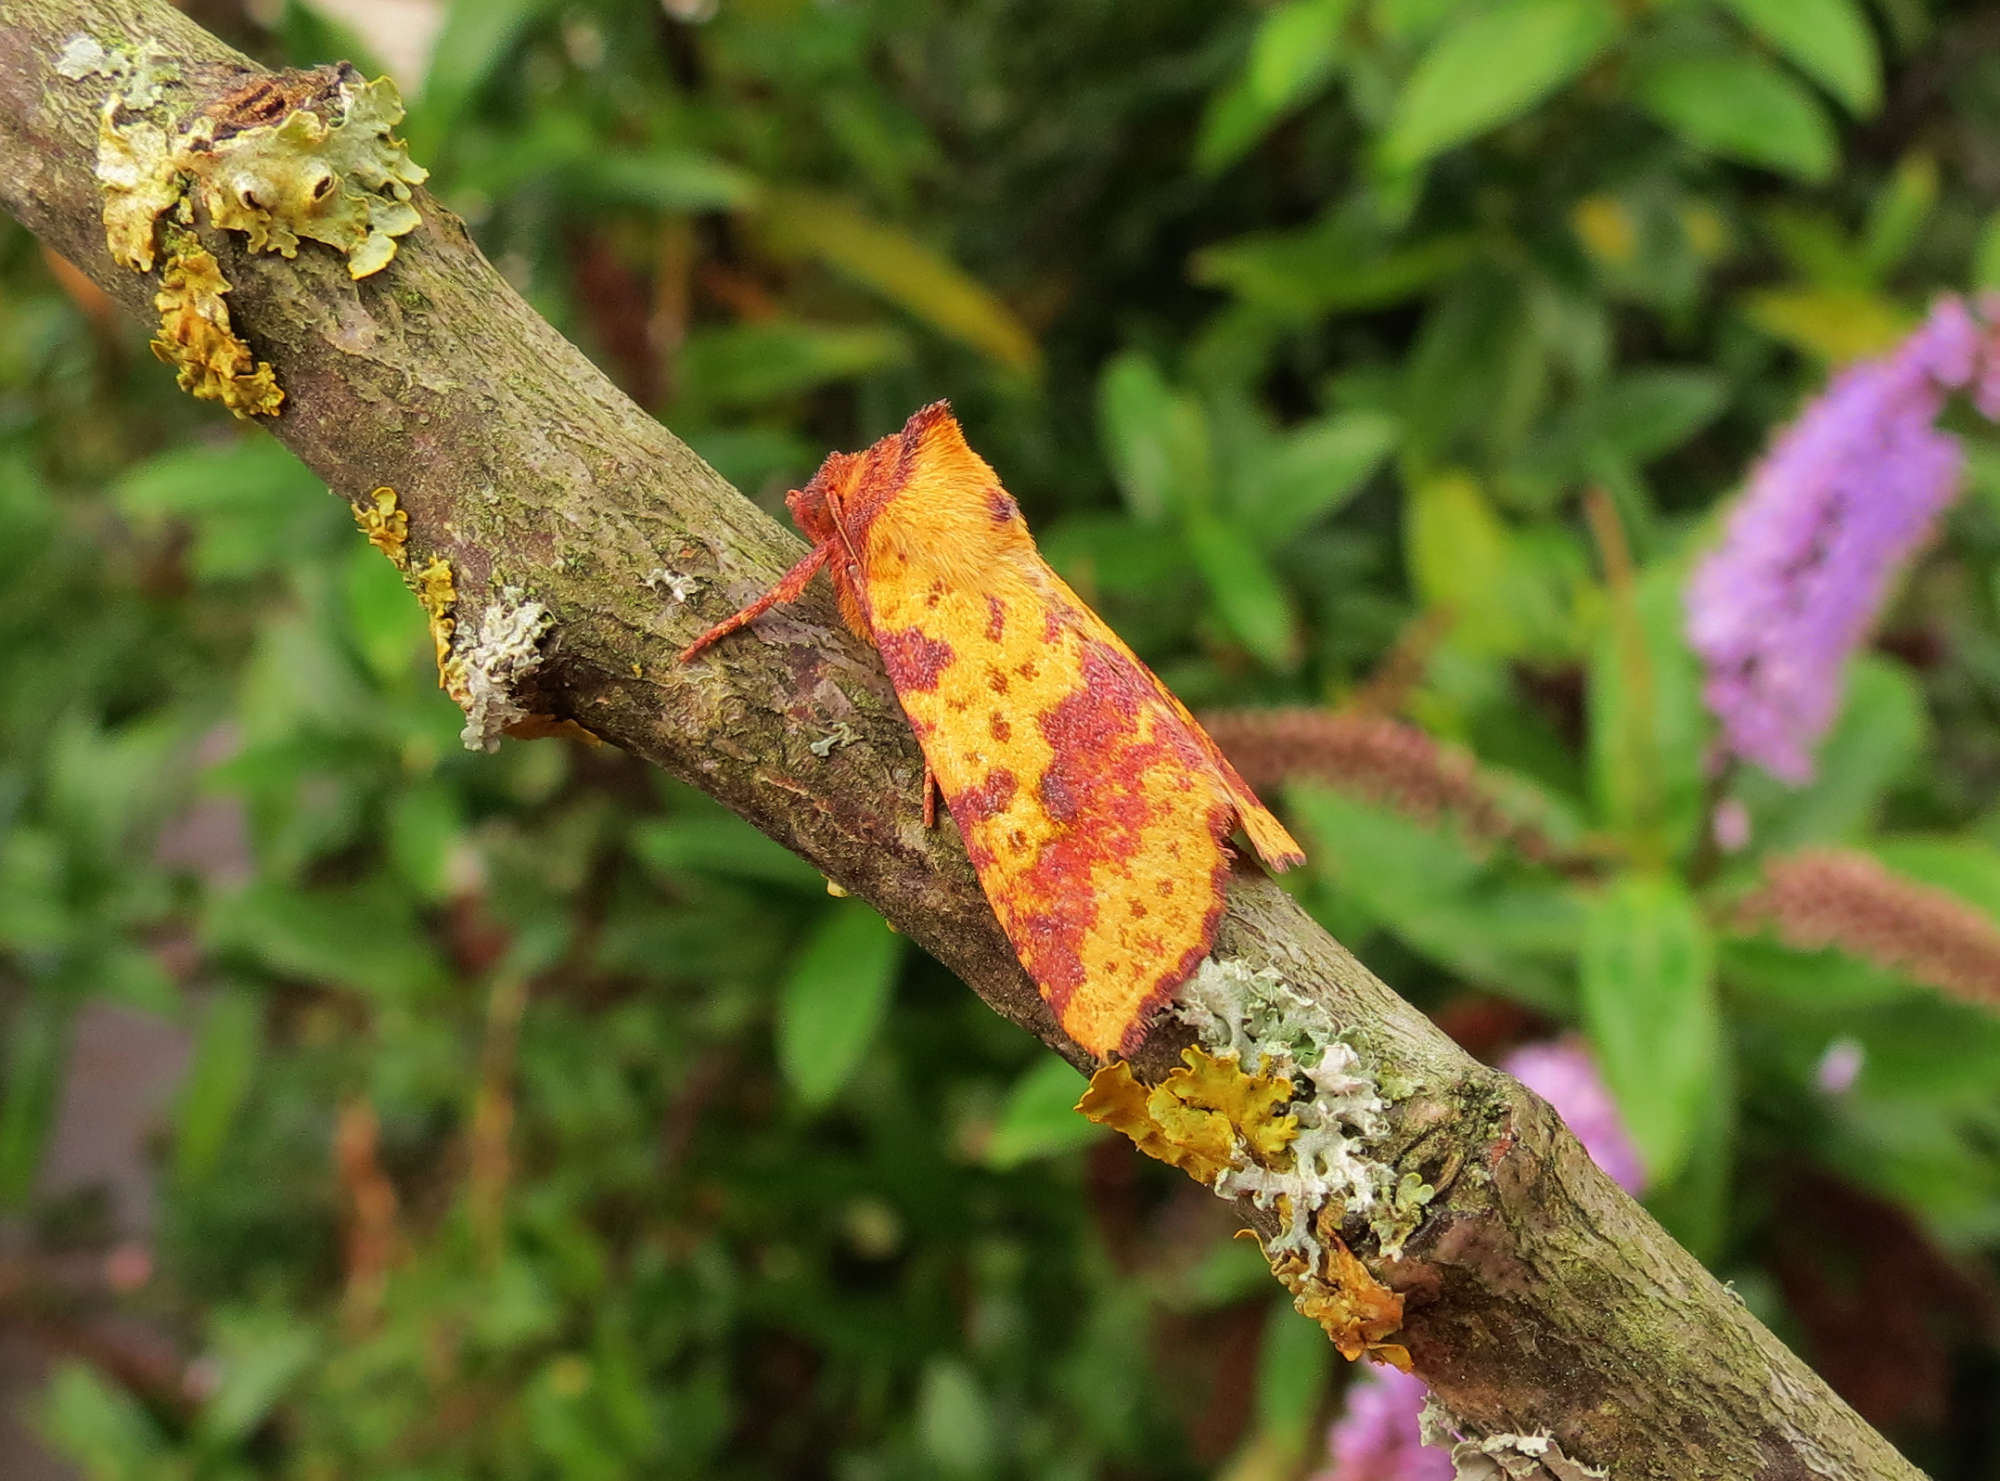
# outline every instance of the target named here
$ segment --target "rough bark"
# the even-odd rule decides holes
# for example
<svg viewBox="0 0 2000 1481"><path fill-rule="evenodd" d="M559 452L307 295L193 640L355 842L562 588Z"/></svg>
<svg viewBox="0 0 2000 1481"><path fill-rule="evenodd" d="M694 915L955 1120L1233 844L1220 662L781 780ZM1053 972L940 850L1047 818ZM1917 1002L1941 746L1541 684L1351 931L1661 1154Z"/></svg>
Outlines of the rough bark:
<svg viewBox="0 0 2000 1481"><path fill-rule="evenodd" d="M350 503L387 483L410 512L412 553L448 557L467 613L508 583L524 588L555 620L533 701L707 791L874 907L961 977L993 1010L1081 1065L1013 956L949 825L925 832L919 815L919 755L873 653L840 627L824 588L693 666L676 666L676 648L775 580L801 547L635 405L521 301L448 212L419 192L423 223L384 272L353 283L334 254L308 246L295 261L250 254L203 222L201 234L236 287L229 300L236 324L288 394L270 430ZM1382 1158L1439 1190L1400 1258L1369 1261L1408 1301L1405 1337L1421 1377L1474 1433L1552 1431L1570 1456L1624 1478L1910 1477L1918 1474L1593 1165L1542 1101L1464 1054L1326 935L1270 881L1246 870L1235 879L1217 955L1276 972L1307 994L1398 1090ZM18 0L0 5L0 198L9 211L142 319L151 320L155 277L115 266L106 250L93 171L100 86L58 77L53 60L73 35L156 45L184 66L183 102L240 80L248 63L159 0ZM1184 1040L1158 1031L1138 1066L1148 1079L1173 1063ZM660 569L704 583L684 605L644 582ZM813 740L852 735L820 756Z"/></svg>

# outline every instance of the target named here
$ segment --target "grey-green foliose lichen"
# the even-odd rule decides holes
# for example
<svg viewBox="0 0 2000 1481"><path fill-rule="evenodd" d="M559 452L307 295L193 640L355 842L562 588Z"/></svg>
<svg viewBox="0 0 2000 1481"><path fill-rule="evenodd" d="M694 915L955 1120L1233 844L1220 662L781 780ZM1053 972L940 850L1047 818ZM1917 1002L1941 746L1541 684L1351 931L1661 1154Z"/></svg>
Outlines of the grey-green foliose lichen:
<svg viewBox="0 0 2000 1481"><path fill-rule="evenodd" d="M541 603L524 600L524 593L514 586L500 592L500 600L485 607L476 634L444 663L445 687L468 717L460 738L468 750L497 751L501 735L510 727L529 718L531 712L516 700L516 687L538 669L544 657L538 644L554 620Z"/></svg>
<svg viewBox="0 0 2000 1481"><path fill-rule="evenodd" d="M385 78L367 82L348 64L253 79L175 121L152 117L163 109L165 85L180 77L154 44L109 48L89 36L72 37L57 60L57 72L72 81L101 76L110 83L101 108L98 177L104 190L107 237L116 260L144 271L154 265L154 229L160 217L175 207L189 220L189 203L198 202L214 224L243 233L251 249L295 256L303 238L319 241L342 252L355 279L375 274L395 256L396 240L421 224L411 189L428 177L392 131L404 114L396 88Z"/></svg>
<svg viewBox="0 0 2000 1481"><path fill-rule="evenodd" d="M269 363L257 360L235 331L225 299L231 288L217 261L190 230L197 201L215 225L243 232L251 249L295 255L301 238L321 241L344 253L354 279L377 272L395 255L396 239L421 224L410 191L427 176L391 132L403 112L394 88L385 78L367 83L348 65L257 78L176 120L167 105L167 88L181 81L180 69L151 40L134 47L80 35L71 38L55 61L57 74L74 82L99 77L109 83L99 110L98 164L107 246L116 262L138 271L151 271L160 259L162 218L169 216L158 308L162 326L152 348L178 370L180 386L199 398L219 400L238 416L276 415L284 398Z"/></svg>
<svg viewBox="0 0 2000 1481"><path fill-rule="evenodd" d="M384 268L397 251L396 239L417 228L421 219L411 200L413 187L428 178L392 131L405 112L394 85L386 77L364 82L349 66L336 67L329 92L309 105L293 107L274 122L236 129L229 118L208 117L191 129L183 144L197 198L215 224L246 233L250 249L295 256L302 238L323 242L347 256L350 276L358 280Z"/></svg>

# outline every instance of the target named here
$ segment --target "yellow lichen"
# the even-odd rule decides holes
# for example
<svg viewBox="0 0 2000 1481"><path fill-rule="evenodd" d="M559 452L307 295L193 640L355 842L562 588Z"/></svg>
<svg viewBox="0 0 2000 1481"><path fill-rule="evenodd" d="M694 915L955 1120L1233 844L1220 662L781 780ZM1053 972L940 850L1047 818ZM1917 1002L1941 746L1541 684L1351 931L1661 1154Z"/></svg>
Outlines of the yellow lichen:
<svg viewBox="0 0 2000 1481"><path fill-rule="evenodd" d="M440 689L452 690L449 674L451 647L456 624L454 614L457 598L452 568L443 557L434 556L417 575L415 589L429 622L439 674Z"/></svg>
<svg viewBox="0 0 2000 1481"><path fill-rule="evenodd" d="M101 113L96 174L103 192L102 216L108 246L115 261L134 270L149 271L156 261L155 231L158 218L181 199L184 188L172 161L165 131L151 124L137 123L119 127L114 121L118 101L115 96Z"/></svg>
<svg viewBox="0 0 2000 1481"><path fill-rule="evenodd" d="M97 173L104 195L103 214L108 246L118 263L146 272L155 262L154 229L157 218L181 198L183 190L166 129L137 117L161 104L163 86L179 79L179 70L150 40L135 49L118 43L108 48L88 34L72 37L57 59L56 72L73 81L102 76L111 84L100 108Z"/></svg>
<svg viewBox="0 0 2000 1481"><path fill-rule="evenodd" d="M1197 1047L1183 1051L1183 1064L1150 1089L1139 1082L1126 1062L1115 1062L1097 1071L1076 1108L1089 1119L1121 1131L1148 1155L1183 1169L1200 1182L1211 1185L1226 1172L1247 1162L1279 1169L1290 1165L1289 1145L1298 1132L1296 1118L1282 1111L1297 1093L1289 1078L1245 1073L1235 1055L1215 1056Z"/></svg>
<svg viewBox="0 0 2000 1481"><path fill-rule="evenodd" d="M151 347L158 358L177 367L180 387L199 399L218 400L240 418L276 414L284 398L268 362L255 360L246 344L234 334L224 296L231 290L215 258L190 235L178 234L171 242L155 305L161 316L161 328Z"/></svg>
<svg viewBox="0 0 2000 1481"><path fill-rule="evenodd" d="M604 739L574 720L538 714L528 714L523 718L504 725L504 733L510 738L524 740L551 738L574 740L593 750L605 744Z"/></svg>
<svg viewBox="0 0 2000 1481"><path fill-rule="evenodd" d="M350 275L358 280L382 269L396 253L396 239L420 225L411 190L428 176L391 132L404 115L400 98L388 78L367 82L347 66L256 77L172 129L137 117L161 103L161 87L179 74L148 51L107 50L89 38L77 37L60 56L57 70L74 81L101 75L111 83L101 106L97 168L108 245L117 262L147 272L155 263L154 229L160 217L178 203L186 223L192 194L215 224L246 233L251 248L295 256L301 238L322 241L347 255Z"/></svg>
<svg viewBox="0 0 2000 1481"><path fill-rule="evenodd" d="M246 233L250 249L295 256L302 238L320 241L346 254L350 276L358 280L380 270L394 257L398 239L421 224L410 189L428 177L392 132L404 111L395 87L386 77L365 83L348 69L341 69L329 104L335 116L330 120L312 107L297 106L279 121L209 139L193 134L187 151L199 201L216 224Z"/></svg>
<svg viewBox="0 0 2000 1481"><path fill-rule="evenodd" d="M1383 1340L1401 1328L1404 1314L1404 1296L1384 1286L1342 1240L1323 1213L1319 1232L1326 1251L1324 1267L1315 1270L1303 1255L1293 1251L1271 1258L1272 1272L1293 1295L1295 1308L1320 1324L1342 1356L1353 1362L1364 1355L1408 1373L1412 1363L1406 1347Z"/></svg>
<svg viewBox="0 0 2000 1481"><path fill-rule="evenodd" d="M393 488L382 486L373 490L369 496L369 502L353 510L356 522L371 545L383 553L400 570L406 570L409 564L406 546L409 528L408 514L400 506L397 494Z"/></svg>

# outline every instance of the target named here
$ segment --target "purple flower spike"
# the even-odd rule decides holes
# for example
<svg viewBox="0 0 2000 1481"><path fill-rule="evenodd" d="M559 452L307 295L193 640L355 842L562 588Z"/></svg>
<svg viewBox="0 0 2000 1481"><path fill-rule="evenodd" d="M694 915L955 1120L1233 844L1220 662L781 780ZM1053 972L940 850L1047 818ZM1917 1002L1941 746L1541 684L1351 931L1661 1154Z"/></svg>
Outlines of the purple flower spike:
<svg viewBox="0 0 2000 1481"><path fill-rule="evenodd" d="M1706 667L1705 700L1722 725L1721 753L1742 758L1797 786L1812 780L1814 750L1838 709L1844 663L1869 630L1896 579L1961 486L1963 455L1957 440L1934 425L1951 394L1966 391L1989 417L2000 410L2000 366L1990 352L1991 332L1957 297L1940 299L1924 324L1890 355L1847 368L1775 440L1729 520L1725 541L1698 565L1687 588L1688 637Z"/></svg>
<svg viewBox="0 0 2000 1481"><path fill-rule="evenodd" d="M1429 1392L1422 1380L1392 1369L1376 1368L1356 1381L1348 1390L1345 1412L1328 1433L1328 1464L1311 1481L1452 1481L1455 1469L1447 1451L1422 1445L1417 1418Z"/></svg>
<svg viewBox="0 0 2000 1481"><path fill-rule="evenodd" d="M1638 1193L1646 1182L1643 1164L1617 1109L1587 1050L1577 1041L1568 1038L1523 1045L1501 1062L1501 1067L1551 1104L1600 1168L1628 1192Z"/></svg>

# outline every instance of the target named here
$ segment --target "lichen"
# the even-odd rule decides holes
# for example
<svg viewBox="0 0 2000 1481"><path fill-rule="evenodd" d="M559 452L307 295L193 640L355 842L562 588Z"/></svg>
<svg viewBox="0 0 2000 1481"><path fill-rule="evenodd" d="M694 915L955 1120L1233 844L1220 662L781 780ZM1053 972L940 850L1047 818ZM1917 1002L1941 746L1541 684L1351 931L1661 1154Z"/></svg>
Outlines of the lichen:
<svg viewBox="0 0 2000 1481"><path fill-rule="evenodd" d="M1501 1433L1480 1437L1469 1435L1461 1421L1449 1412L1434 1392L1428 1396L1419 1416L1420 1437L1425 1445L1449 1450L1456 1481L1605 1481L1608 1471L1588 1466L1569 1457L1547 1431L1528 1434Z"/></svg>
<svg viewBox="0 0 2000 1481"><path fill-rule="evenodd" d="M1275 972L1211 958L1204 961L1170 1012L1194 1028L1201 1041L1219 1054L1233 1055L1258 1074L1280 1076L1294 1083L1298 1094L1288 1108L1298 1124L1291 1165L1280 1167L1246 1163L1227 1172L1214 1186L1223 1196L1247 1196L1259 1207L1279 1209L1286 1222L1266 1253L1318 1255L1312 1220L1323 1207L1333 1207L1337 1221L1350 1213L1369 1215L1396 1191L1394 1173L1365 1150L1384 1130L1382 1115L1387 1106L1352 1046L1332 1036L1309 1000L1286 985Z"/></svg>
<svg viewBox="0 0 2000 1481"><path fill-rule="evenodd" d="M451 650L456 627L455 611L458 598L452 568L443 557L433 556L416 576L415 589L426 615L434 645L440 688L450 689L449 669Z"/></svg>
<svg viewBox="0 0 2000 1481"><path fill-rule="evenodd" d="M1089 1119L1121 1131L1148 1155L1185 1170L1198 1181L1211 1186L1245 1163L1261 1167L1288 1167L1292 1161L1291 1147L1298 1130L1295 1118L1283 1112L1295 1089L1288 1078L1245 1073L1235 1056L1218 1057L1196 1047L1183 1051L1183 1064L1150 1089L1138 1081L1125 1061L1113 1062L1096 1072L1076 1108Z"/></svg>
<svg viewBox="0 0 2000 1481"><path fill-rule="evenodd" d="M704 583L694 576L674 572L663 566L648 572L642 579L642 584L657 592L664 590L675 603L684 603L703 589Z"/></svg>
<svg viewBox="0 0 2000 1481"><path fill-rule="evenodd" d="M1402 1325L1402 1297L1377 1280L1341 1238L1338 1228L1349 1215L1365 1216L1385 1255L1396 1255L1434 1192L1414 1172L1399 1179L1369 1149L1384 1133L1387 1104L1353 1046L1335 1037L1307 998L1288 987L1275 972L1210 958L1183 988L1171 1013L1194 1028L1201 1044L1183 1051L1183 1065L1153 1087L1144 1086L1122 1060L1099 1069L1076 1108L1088 1118L1119 1129L1149 1155L1182 1168L1223 1196L1243 1198L1279 1214L1280 1228L1262 1246L1275 1274L1292 1293L1298 1310L1320 1323L1343 1355L1409 1367L1408 1351L1386 1339Z"/></svg>
<svg viewBox="0 0 2000 1481"><path fill-rule="evenodd" d="M156 260L155 235L158 218L182 199L183 186L172 164L165 130L143 123L118 127L113 121L115 108L108 106L101 115L96 173L103 195L102 215L108 247L115 262L138 271L150 271Z"/></svg>
<svg viewBox="0 0 2000 1481"><path fill-rule="evenodd" d="M1369 1217L1369 1226L1383 1255L1391 1257L1399 1256L1406 1240L1421 1222L1424 1208L1434 1197L1436 1190L1414 1172L1406 1172L1388 1195L1378 1201L1376 1211Z"/></svg>
<svg viewBox="0 0 2000 1481"><path fill-rule="evenodd" d="M108 247L119 264L149 272L156 261L154 235L156 220L182 198L183 189L166 128L140 117L161 105L164 86L179 79L179 69L149 40L135 49L118 43L108 48L91 35L73 36L58 57L55 71L72 82L100 76L110 83L99 112L99 142L96 172L104 195L102 212Z"/></svg>
<svg viewBox="0 0 2000 1481"><path fill-rule="evenodd" d="M409 562L406 548L409 528L408 514L401 507L395 489L382 485L371 492L366 503L353 510L358 525L371 545L380 551L400 570L407 570Z"/></svg>
<svg viewBox="0 0 2000 1481"><path fill-rule="evenodd" d="M167 259L154 302L162 323L151 347L158 358L177 367L178 385L198 399L218 400L239 418L276 414L285 398L268 362L255 360L249 349L234 332L224 297L231 290L215 259L190 233L172 232Z"/></svg>
<svg viewBox="0 0 2000 1481"><path fill-rule="evenodd" d="M1413 1365L1406 1347L1384 1340L1403 1326L1404 1297L1380 1283L1323 1218L1324 1257L1316 1261L1298 1252L1283 1253L1271 1261L1272 1272L1292 1293L1297 1311L1320 1324L1342 1356L1353 1362L1364 1356L1408 1373Z"/></svg>
<svg viewBox="0 0 2000 1481"><path fill-rule="evenodd" d="M532 713L515 699L517 686L539 668L543 658L538 642L554 620L539 602L526 601L520 588L508 587L483 611L475 640L453 652L446 665L446 688L468 716L460 738L468 750L497 751L501 734L530 718Z"/></svg>
<svg viewBox="0 0 2000 1481"><path fill-rule="evenodd" d="M859 737L848 722L837 722L827 734L809 743L808 748L815 757L825 759L836 747L843 747L856 741Z"/></svg>
<svg viewBox="0 0 2000 1481"><path fill-rule="evenodd" d="M159 218L177 205L188 222L189 200L198 199L215 225L243 232L251 249L295 256L301 239L318 240L344 253L353 279L375 274L394 257L398 239L421 224L411 189L428 177L392 132L404 114L400 98L388 78L364 81L349 66L258 77L172 128L139 117L162 103L164 86L179 79L178 69L149 42L133 51L77 35L57 58L57 73L75 82L98 76L110 83L100 111L97 175L103 191L107 241L116 261L145 272L155 264L153 235Z"/></svg>
<svg viewBox="0 0 2000 1481"><path fill-rule="evenodd" d="M280 121L220 136L214 125L192 132L186 147L199 200L215 224L246 233L249 249L295 256L302 238L323 242L347 255L349 276L358 280L384 268L397 251L396 239L417 228L421 219L411 200L411 188L428 177L391 131L404 115L400 97L387 77L365 82L343 70L329 104L337 115L330 120L311 107L296 107Z"/></svg>
<svg viewBox="0 0 2000 1481"><path fill-rule="evenodd" d="M133 112L145 112L161 102L163 85L180 80L180 66L168 59L163 49L150 38L135 47L115 42L108 48L95 37L80 33L70 38L57 59L55 71L67 80L78 81L97 75L108 79L122 106Z"/></svg>

